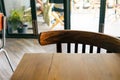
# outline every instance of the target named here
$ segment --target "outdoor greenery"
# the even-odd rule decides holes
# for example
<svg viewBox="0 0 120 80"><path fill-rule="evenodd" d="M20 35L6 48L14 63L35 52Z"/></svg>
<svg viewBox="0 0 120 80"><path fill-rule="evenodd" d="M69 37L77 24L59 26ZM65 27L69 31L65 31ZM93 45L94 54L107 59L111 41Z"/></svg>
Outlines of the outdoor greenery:
<svg viewBox="0 0 120 80"><path fill-rule="evenodd" d="M31 20L32 20L30 15L28 14L24 14L24 7L22 7L18 9L14 9L10 11L10 14L8 18L8 22L11 26L12 25L13 30L15 30L20 27L22 27L22 25L26 22L31 22Z"/></svg>

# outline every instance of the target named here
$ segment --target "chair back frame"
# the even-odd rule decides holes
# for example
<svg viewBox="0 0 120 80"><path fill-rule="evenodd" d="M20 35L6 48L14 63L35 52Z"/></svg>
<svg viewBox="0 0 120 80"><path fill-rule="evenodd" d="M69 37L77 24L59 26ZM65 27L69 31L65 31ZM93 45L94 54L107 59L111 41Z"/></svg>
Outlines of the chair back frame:
<svg viewBox="0 0 120 80"><path fill-rule="evenodd" d="M91 32L85 31L69 30L55 30L57 31L53 31L41 32L39 36L39 41L40 45L56 44L60 46L57 46L58 51L56 52L61 52L61 43L68 43L68 46L70 46L70 43L74 43L76 44L75 47L79 47L78 46L79 43L84 45L82 46L85 47L85 45L90 45L90 53L94 52L93 51L93 46L94 46L98 47L97 51L98 53L100 52L100 48L106 49L108 51L106 52L111 52L120 53L120 39L117 38L112 36L101 33ZM84 53L85 52L85 48L83 48L82 52ZM75 51L76 53L78 49L76 49ZM69 49L70 49L69 47L68 51L69 53Z"/></svg>

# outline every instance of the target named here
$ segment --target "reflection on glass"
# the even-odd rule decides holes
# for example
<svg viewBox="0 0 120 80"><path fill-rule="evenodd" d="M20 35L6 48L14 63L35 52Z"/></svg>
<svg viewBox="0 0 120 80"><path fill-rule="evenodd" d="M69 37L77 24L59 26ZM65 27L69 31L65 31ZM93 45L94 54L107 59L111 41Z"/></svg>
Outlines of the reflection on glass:
<svg viewBox="0 0 120 80"><path fill-rule="evenodd" d="M71 29L78 30L83 30L98 32L99 23L99 19L100 5L100 0L71 0Z"/></svg>
<svg viewBox="0 0 120 80"><path fill-rule="evenodd" d="M18 34L29 34L33 33L32 29L29 28L32 28L32 22L31 13L30 0L16 0L18 1L14 0L8 0L10 1L5 1L5 5L7 14L8 26L8 33L11 34L15 34L13 33Z"/></svg>
<svg viewBox="0 0 120 80"><path fill-rule="evenodd" d="M107 5L105 19L105 27L104 32L107 34L115 36L120 36L120 26L119 28L120 22L120 0L108 0Z"/></svg>
<svg viewBox="0 0 120 80"><path fill-rule="evenodd" d="M64 9L63 11L64 7L63 9L63 4L49 3L49 0L44 1L43 0L41 5L39 2L42 2L39 0L37 0L36 3L36 10L37 16L38 28L39 32L42 31L50 30L54 30L58 29L56 30L63 29L64 29L63 25L64 27ZM41 13L41 8L43 8L42 11Z"/></svg>

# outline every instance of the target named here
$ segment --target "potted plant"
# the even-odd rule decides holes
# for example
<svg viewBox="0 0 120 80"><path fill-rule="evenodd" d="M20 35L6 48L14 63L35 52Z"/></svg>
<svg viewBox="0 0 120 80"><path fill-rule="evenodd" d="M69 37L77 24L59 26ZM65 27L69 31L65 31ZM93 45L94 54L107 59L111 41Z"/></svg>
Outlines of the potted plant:
<svg viewBox="0 0 120 80"><path fill-rule="evenodd" d="M10 32L14 32L12 31L17 30L17 26L20 25L21 22L19 12L18 14L18 10L14 9L12 11L11 9L10 16L8 18L8 23Z"/></svg>
<svg viewBox="0 0 120 80"><path fill-rule="evenodd" d="M25 12L25 8L23 6L20 12L19 11L20 15L21 25L17 27L18 34L19 33L26 33L26 32L28 28L28 24L32 22L32 20L31 15L29 10L29 12Z"/></svg>
<svg viewBox="0 0 120 80"><path fill-rule="evenodd" d="M28 28L28 24L22 23L17 27L18 34L19 33L26 33L26 32Z"/></svg>
<svg viewBox="0 0 120 80"><path fill-rule="evenodd" d="M26 33L27 28L28 24L27 26L26 22L31 22L32 20L30 14L24 14L24 7L23 7L19 9L15 9L11 10L10 15L8 18L8 24L11 26L8 26L12 29L10 30L17 30L19 34L20 33Z"/></svg>

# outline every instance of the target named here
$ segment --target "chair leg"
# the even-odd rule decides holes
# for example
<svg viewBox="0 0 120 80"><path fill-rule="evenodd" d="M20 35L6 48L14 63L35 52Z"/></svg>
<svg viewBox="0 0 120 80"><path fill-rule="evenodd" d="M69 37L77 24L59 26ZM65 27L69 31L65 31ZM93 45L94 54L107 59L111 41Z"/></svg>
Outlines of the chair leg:
<svg viewBox="0 0 120 80"><path fill-rule="evenodd" d="M11 62L6 50L5 49L1 49L0 51L2 52L3 51L5 55L10 67L12 71L13 73L14 71L14 70L11 64Z"/></svg>

